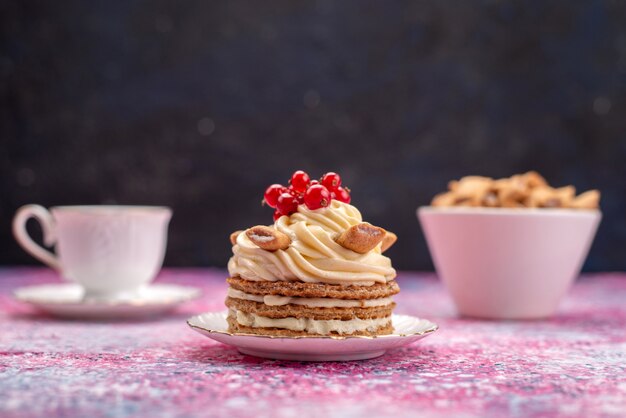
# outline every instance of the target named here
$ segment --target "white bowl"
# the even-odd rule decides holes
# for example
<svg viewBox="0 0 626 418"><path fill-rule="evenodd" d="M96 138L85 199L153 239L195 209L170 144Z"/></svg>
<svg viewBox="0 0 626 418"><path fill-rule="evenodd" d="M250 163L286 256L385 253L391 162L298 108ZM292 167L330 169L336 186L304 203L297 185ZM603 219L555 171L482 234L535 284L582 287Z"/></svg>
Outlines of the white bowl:
<svg viewBox="0 0 626 418"><path fill-rule="evenodd" d="M558 304L580 272L601 218L601 212L597 210L478 208L457 207L447 208L421 207L417 211L436 270L448 289L460 314L475 317L503 319L532 319L549 317L556 311Z"/></svg>

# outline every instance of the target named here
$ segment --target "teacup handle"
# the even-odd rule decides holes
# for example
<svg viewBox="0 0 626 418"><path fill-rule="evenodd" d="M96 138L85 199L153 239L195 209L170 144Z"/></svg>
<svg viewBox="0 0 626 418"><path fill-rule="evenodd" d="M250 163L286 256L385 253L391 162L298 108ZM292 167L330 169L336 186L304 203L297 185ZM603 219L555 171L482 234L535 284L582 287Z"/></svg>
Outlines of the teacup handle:
<svg viewBox="0 0 626 418"><path fill-rule="evenodd" d="M39 260L51 267L59 271L61 270L61 266L58 257L32 240L26 229L26 223L31 217L36 219L42 225L44 244L49 247L53 246L56 241L55 227L54 220L50 212L45 208L39 205L29 204L19 208L13 220L13 233L16 240L26 251Z"/></svg>

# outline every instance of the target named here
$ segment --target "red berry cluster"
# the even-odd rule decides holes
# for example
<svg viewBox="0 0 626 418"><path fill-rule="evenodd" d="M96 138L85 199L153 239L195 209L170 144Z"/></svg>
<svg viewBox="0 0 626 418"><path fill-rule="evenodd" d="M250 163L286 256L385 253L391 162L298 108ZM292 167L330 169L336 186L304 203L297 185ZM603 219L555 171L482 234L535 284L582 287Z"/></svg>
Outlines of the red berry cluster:
<svg viewBox="0 0 626 418"><path fill-rule="evenodd" d="M341 178L339 174L332 172L327 173L322 176L320 180L311 180L308 174L301 170L294 172L289 182L289 188L279 184L273 184L266 189L263 202L275 210L274 221L284 215L288 216L296 212L298 205L305 204L309 210L314 210L329 206L332 199L347 203L351 202L350 191L347 187L341 187Z"/></svg>

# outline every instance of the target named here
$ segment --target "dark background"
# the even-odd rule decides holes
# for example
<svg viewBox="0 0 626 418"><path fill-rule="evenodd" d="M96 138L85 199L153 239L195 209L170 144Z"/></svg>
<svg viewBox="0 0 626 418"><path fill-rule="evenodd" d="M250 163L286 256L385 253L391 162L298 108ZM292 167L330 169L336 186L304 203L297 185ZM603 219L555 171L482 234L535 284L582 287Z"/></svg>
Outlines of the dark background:
<svg viewBox="0 0 626 418"><path fill-rule="evenodd" d="M539 170L555 185L574 184L578 189L601 188L604 218L585 269L590 270L626 270L626 2L594 1L507 2L503 1L316 1L189 1L58 2L0 1L0 264L37 264L11 238L10 219L20 204L39 203L43 205L116 203L169 205L174 208L166 265L224 267L230 254L229 232L271 220L271 211L259 204L266 185L286 181L293 170L303 168L316 177L329 170L338 171L353 191L353 202L369 221L397 232L401 240L389 253L398 269L432 269L414 209L445 188L448 180L469 174L505 176L531 169Z"/></svg>

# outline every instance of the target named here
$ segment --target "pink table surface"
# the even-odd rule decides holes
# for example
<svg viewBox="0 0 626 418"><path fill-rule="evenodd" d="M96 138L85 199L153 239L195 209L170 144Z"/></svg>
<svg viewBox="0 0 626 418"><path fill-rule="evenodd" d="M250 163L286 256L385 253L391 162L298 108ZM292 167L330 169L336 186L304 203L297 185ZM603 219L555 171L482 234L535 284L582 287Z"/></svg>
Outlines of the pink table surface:
<svg viewBox="0 0 626 418"><path fill-rule="evenodd" d="M306 363L266 360L240 355L236 350L198 335L186 326L185 319L195 313L223 309L225 287L223 270L201 269L168 269L161 273L159 281L198 286L205 292L200 299L186 304L170 315L151 320L110 323L57 320L37 313L12 299L10 292L18 286L59 281L56 275L47 269L0 268L0 417L132 417L188 417L201 416L306 417L310 416L341 417L373 416L472 417L502 416L519 417L626 417L626 274L599 274L580 278L553 320L520 322L475 321L457 318L445 290L432 274L401 272L398 280L403 290L397 298L397 312L426 317L440 324L440 331L423 341L372 360L340 363Z"/></svg>

